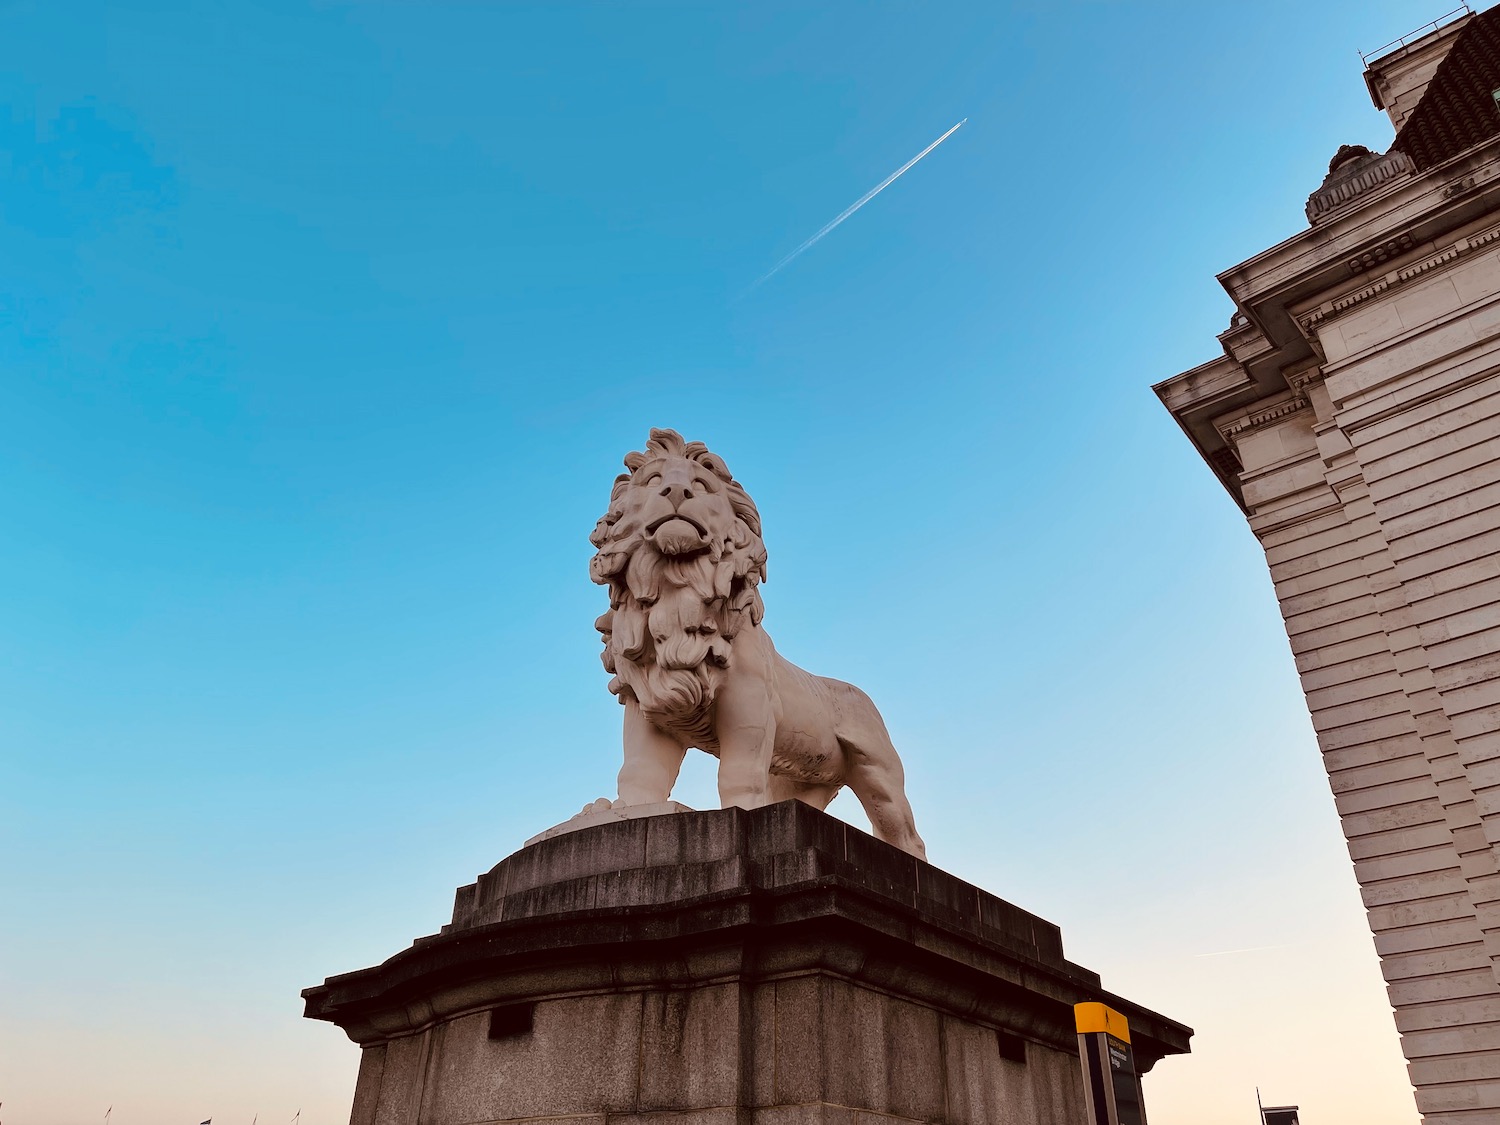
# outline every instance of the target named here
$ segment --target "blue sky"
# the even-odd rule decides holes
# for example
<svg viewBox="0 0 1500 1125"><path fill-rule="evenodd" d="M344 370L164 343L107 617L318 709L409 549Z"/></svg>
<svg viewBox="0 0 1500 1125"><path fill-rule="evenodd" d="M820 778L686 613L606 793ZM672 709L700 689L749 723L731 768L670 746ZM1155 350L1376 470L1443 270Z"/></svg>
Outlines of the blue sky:
<svg viewBox="0 0 1500 1125"><path fill-rule="evenodd" d="M1390 124L1367 100L1358 56L1445 11L1423 0L1236 5L1025 2L1003 5L6 4L0 51L0 714L0 1100L11 1125L162 1121L346 1120L357 1052L334 1028L300 1020L300 988L381 959L445 921L452 890L613 784L620 717L598 665L588 539L621 457L660 424L711 444L760 504L770 556L766 625L792 660L865 686L888 717L933 861L1061 924L1069 952L1120 991L1198 1027L1195 1055L1162 1063L1146 1083L1155 1123L1249 1121L1255 1084L1325 1125L1415 1122L1370 940L1261 556L1240 515L1150 393L1150 384L1212 357L1231 308L1212 275L1301 229L1303 204L1339 143L1389 144ZM762 286L757 277L963 117L970 122L888 190ZM710 761L694 757L678 794L699 808L713 804Z"/></svg>

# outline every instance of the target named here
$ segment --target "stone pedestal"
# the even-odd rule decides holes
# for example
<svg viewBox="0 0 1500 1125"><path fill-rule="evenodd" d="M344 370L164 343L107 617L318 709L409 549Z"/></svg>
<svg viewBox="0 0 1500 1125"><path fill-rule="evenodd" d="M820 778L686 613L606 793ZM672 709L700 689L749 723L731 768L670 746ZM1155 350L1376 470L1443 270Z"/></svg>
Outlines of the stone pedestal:
<svg viewBox="0 0 1500 1125"><path fill-rule="evenodd" d="M335 977L304 992L307 1016L336 1023L363 1048L351 1125L496 1125L500 1123L702 1125L864 1125L933 1122L955 1125L1074 1125L1085 1117L1072 1005L1099 999L1128 1016L1137 1065L1145 1070L1166 1054L1187 1052L1190 1029L1101 990L1099 976L1064 959L1058 928L797 801L760 809L689 812L601 824L528 845L457 894L453 922L377 967Z"/></svg>

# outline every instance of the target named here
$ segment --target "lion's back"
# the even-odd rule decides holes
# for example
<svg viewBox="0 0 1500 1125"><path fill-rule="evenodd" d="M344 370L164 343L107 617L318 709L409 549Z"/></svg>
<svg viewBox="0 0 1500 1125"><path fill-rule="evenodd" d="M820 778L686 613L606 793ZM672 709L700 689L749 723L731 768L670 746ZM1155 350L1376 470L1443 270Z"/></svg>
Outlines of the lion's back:
<svg viewBox="0 0 1500 1125"><path fill-rule="evenodd" d="M853 684L834 678L812 673L778 655L777 685L784 716L798 725L806 727L828 727L832 732L841 733L853 724L862 724L873 714L878 720L878 713L873 702L865 692Z"/></svg>

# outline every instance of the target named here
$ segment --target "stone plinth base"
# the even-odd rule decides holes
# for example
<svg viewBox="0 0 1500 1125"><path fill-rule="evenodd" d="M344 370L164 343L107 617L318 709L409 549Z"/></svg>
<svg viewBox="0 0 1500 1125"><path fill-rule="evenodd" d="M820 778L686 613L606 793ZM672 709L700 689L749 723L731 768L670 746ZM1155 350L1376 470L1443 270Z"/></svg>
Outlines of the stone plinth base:
<svg viewBox="0 0 1500 1125"><path fill-rule="evenodd" d="M689 807L674 801L634 806L595 808L589 807L573 817L526 840L525 847L557 836L617 820L637 819L669 814L695 811Z"/></svg>
<svg viewBox="0 0 1500 1125"><path fill-rule="evenodd" d="M797 801L748 812L735 809L612 821L531 844L458 893L453 923L375 968L338 976L304 992L307 1016L336 1023L363 1049L351 1125L493 1125L546 1120L552 1125L628 1122L656 1125L893 1125L902 1121L958 1125L1074 1125L1085 1117L1072 1005L1100 999L1129 1017L1136 1060L1144 1070L1166 1054L1187 1052L1190 1029L1101 990L1098 976L1064 959L1058 928Z"/></svg>

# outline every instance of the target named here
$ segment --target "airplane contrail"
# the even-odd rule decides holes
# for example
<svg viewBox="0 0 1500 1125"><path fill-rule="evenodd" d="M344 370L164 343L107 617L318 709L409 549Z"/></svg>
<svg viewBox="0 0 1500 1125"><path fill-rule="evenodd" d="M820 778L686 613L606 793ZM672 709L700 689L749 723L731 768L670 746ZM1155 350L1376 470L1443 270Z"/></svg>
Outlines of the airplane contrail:
<svg viewBox="0 0 1500 1125"><path fill-rule="evenodd" d="M815 244L869 202L925 157L968 121L967 117L949 129L910 160L843 211L780 261L769 271L755 282L757 286L767 280Z"/></svg>

